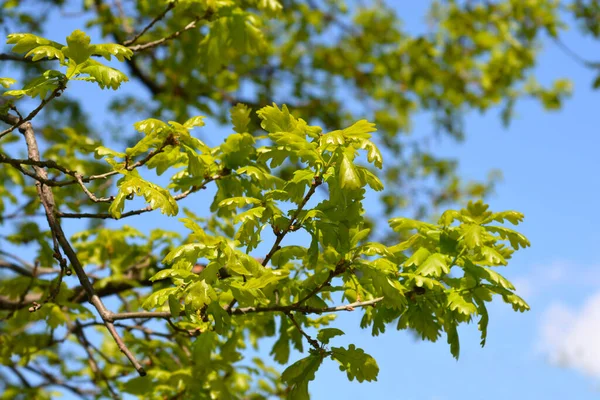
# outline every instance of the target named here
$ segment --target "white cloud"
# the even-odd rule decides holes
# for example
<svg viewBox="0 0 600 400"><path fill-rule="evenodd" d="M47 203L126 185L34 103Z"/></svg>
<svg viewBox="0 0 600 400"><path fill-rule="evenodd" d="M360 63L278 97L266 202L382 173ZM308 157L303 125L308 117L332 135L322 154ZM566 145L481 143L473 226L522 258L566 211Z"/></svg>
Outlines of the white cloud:
<svg viewBox="0 0 600 400"><path fill-rule="evenodd" d="M555 303L548 308L542 318L540 350L547 355L551 362L566 367L575 369L589 376L600 378L600 291L587 300L579 310L573 310L560 303Z"/></svg>

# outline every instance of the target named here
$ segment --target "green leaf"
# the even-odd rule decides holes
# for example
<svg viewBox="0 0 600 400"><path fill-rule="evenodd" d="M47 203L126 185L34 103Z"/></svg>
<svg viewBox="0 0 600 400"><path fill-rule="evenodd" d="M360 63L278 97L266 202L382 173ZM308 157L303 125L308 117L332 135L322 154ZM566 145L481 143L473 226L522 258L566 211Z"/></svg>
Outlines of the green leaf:
<svg viewBox="0 0 600 400"><path fill-rule="evenodd" d="M7 37L7 44L14 44L12 51L16 53L26 53L37 47L42 46L48 45L59 50L64 46L59 43L31 34L27 33L16 33L14 34L9 34Z"/></svg>
<svg viewBox="0 0 600 400"><path fill-rule="evenodd" d="M250 117L251 109L243 104L239 103L235 106L230 109L231 120L235 131L239 133L243 133L248 132L248 128L250 121Z"/></svg>
<svg viewBox="0 0 600 400"><path fill-rule="evenodd" d="M115 57L121 62L125 61L125 59L130 59L133 55L133 51L126 47L118 44L98 44L90 47L93 54L99 55L110 61L113 55Z"/></svg>
<svg viewBox="0 0 600 400"><path fill-rule="evenodd" d="M34 48L27 53L24 57L31 57L32 61L37 61L44 58L51 59L59 59L63 64L65 61L65 57L62 51L52 46L47 45L41 46Z"/></svg>
<svg viewBox="0 0 600 400"><path fill-rule="evenodd" d="M412 256L404 262L405 267L406 266L411 266L413 265L418 267L419 266L423 264L431 255L431 253L426 248L422 247L423 248L419 248L416 252L414 252Z"/></svg>
<svg viewBox="0 0 600 400"><path fill-rule="evenodd" d="M299 122L290 113L286 105L284 103L281 110L274 102L272 106L266 106L258 110L257 114L262 121L260 126L269 133L286 132L293 132L296 128Z"/></svg>
<svg viewBox="0 0 600 400"><path fill-rule="evenodd" d="M255 145L255 140L253 136L247 133L235 133L227 137L225 141L220 147L222 153L221 157L225 166L228 168L233 169L250 164L250 160L254 159L256 152L254 145Z"/></svg>
<svg viewBox="0 0 600 400"><path fill-rule="evenodd" d="M155 135L159 134L166 130L170 130L170 127L164 122L154 118L150 118L135 123L134 127L137 131L142 132L146 134L146 136Z"/></svg>
<svg viewBox="0 0 600 400"><path fill-rule="evenodd" d="M459 291L453 291L448 294L447 300L448 306L452 311L456 311L464 315L468 316L477 312L477 308L475 304L465 298Z"/></svg>
<svg viewBox="0 0 600 400"><path fill-rule="evenodd" d="M203 116L196 116L187 120L183 125L186 129L191 129L195 127L201 127L205 126L204 118L206 118Z"/></svg>
<svg viewBox="0 0 600 400"><path fill-rule="evenodd" d="M367 158L368 162L373 163L377 168L381 169L383 165L383 158L380 151L376 145L370 141L364 140L361 144L361 148L367 150Z"/></svg>
<svg viewBox="0 0 600 400"><path fill-rule="evenodd" d="M164 288L166 289L161 289L154 292L150 294L142 304L142 307L147 310L150 310L161 306L169 300L169 296L174 295L178 289L176 288Z"/></svg>
<svg viewBox="0 0 600 400"><path fill-rule="evenodd" d="M345 334L342 330L335 328L323 328L325 329L321 329L317 335L317 339L324 344L328 344L330 340L334 337L343 335Z"/></svg>
<svg viewBox="0 0 600 400"><path fill-rule="evenodd" d="M118 182L119 191L112 203L109 209L109 213L118 219L123 212L126 198L130 195L143 196L145 200L149 205L151 209L160 209L162 214L171 215L176 215L178 212L178 206L175 200L171 195L168 190L154 184L146 181L140 177L138 172L135 170L127 173Z"/></svg>
<svg viewBox="0 0 600 400"><path fill-rule="evenodd" d="M75 30L66 38L67 42L67 46L62 48L62 52L63 52L65 56L72 60L77 64L81 64L87 61L93 53L93 46L90 46L90 37L86 34L79 30Z"/></svg>
<svg viewBox="0 0 600 400"><path fill-rule="evenodd" d="M459 239L464 241L465 245L469 248L473 249L481 247L483 242L482 235L485 229L479 225L473 224L468 224L464 230L464 232Z"/></svg>
<svg viewBox="0 0 600 400"><path fill-rule="evenodd" d="M120 87L121 83L126 82L129 80L127 76L118 70L104 65L94 60L88 60L78 68L78 74L87 74L88 77L75 78L75 79L88 81L97 83L101 89L109 88L116 90Z"/></svg>
<svg viewBox="0 0 600 400"><path fill-rule="evenodd" d="M154 389L152 385L148 385L148 377L144 377L138 376L127 381L123 383L122 388L123 391L130 394L142 396L151 393Z"/></svg>
<svg viewBox="0 0 600 400"><path fill-rule="evenodd" d="M481 340L480 344L483 348L485 346L487 335L487 329L489 321L489 317L485 303L485 302L475 297L475 300L477 307L478 312L481 317L478 323L478 328L481 332Z"/></svg>
<svg viewBox="0 0 600 400"><path fill-rule="evenodd" d="M221 201L218 205L219 208L226 208L232 210L236 208L240 208L252 205L261 205L262 201L259 199L248 197L232 197L234 198L229 198Z"/></svg>
<svg viewBox="0 0 600 400"><path fill-rule="evenodd" d="M418 256L416 252L411 258L417 256L412 262L413 264L417 262L422 262L414 273L425 276L432 276L439 277L443 274L448 274L450 271L447 260L447 256L439 253L436 253L428 256L426 260L423 263L421 257L425 256L424 252L420 253ZM418 250L426 250L422 248ZM407 265L410 265L407 260Z"/></svg>
<svg viewBox="0 0 600 400"><path fill-rule="evenodd" d="M493 226L485 226L485 228L488 232L492 232L497 234L503 239L507 239L510 243L512 248L516 250L530 246L529 240L523 235L511 229L503 227Z"/></svg>
<svg viewBox="0 0 600 400"><path fill-rule="evenodd" d="M406 312L405 310L398 322L397 328L400 329L410 327L416 331L423 340L427 339L428 341L436 342L440 335L440 331L441 327L439 321L432 315L432 311L426 308L424 309L410 307Z"/></svg>
<svg viewBox="0 0 600 400"><path fill-rule="evenodd" d="M482 223L487 220L488 217L492 216L492 213L488 211L489 206L480 200L475 202L469 201L466 209L461 210L461 214L465 216L470 217L474 222L478 223Z"/></svg>
<svg viewBox="0 0 600 400"><path fill-rule="evenodd" d="M451 353L455 359L459 359L460 348L459 335L458 337L457 325L452 321L446 322L444 327L447 335L447 341L450 346Z"/></svg>
<svg viewBox="0 0 600 400"><path fill-rule="evenodd" d="M461 213L457 211L453 210L446 210L441 216L438 221L439 224L444 226L448 226L452 224L455 220L461 221Z"/></svg>
<svg viewBox="0 0 600 400"><path fill-rule="evenodd" d="M342 130L343 136L349 139L355 139L353 140L362 139L370 139L371 136L370 133L376 131L375 124L369 122L363 119L358 121L349 127Z"/></svg>
<svg viewBox="0 0 600 400"><path fill-rule="evenodd" d="M504 301L512 305L513 310L521 312L524 312L530 310L530 306L528 305L526 301L519 296L513 293L503 293L502 296Z"/></svg>
<svg viewBox="0 0 600 400"><path fill-rule="evenodd" d="M58 71L52 70L47 70L40 76L33 79L24 86L22 90L10 90L3 93L3 95L9 96L20 97L26 95L33 98L38 97L41 99L47 98L48 94L58 88L60 83L65 79L65 75Z"/></svg>
<svg viewBox="0 0 600 400"><path fill-rule="evenodd" d="M376 381L379 370L379 368L374 358L366 353L362 349L356 348L354 344L350 344L348 348L340 347L333 347L331 350L331 357L340 363L340 371L346 371L348 379L352 381L356 378L358 382L369 381Z"/></svg>
<svg viewBox="0 0 600 400"><path fill-rule="evenodd" d="M508 290L515 290L514 286L508 280L498 273L491 269L486 267L472 267L470 266L466 268L471 272L475 274L479 277L487 280L490 282L500 286L501 287Z"/></svg>
<svg viewBox="0 0 600 400"><path fill-rule="evenodd" d="M98 159L105 157L113 158L116 157L121 158L125 158L126 154L121 152L118 152L114 150L107 148L103 146L100 146L95 149L95 158Z"/></svg>
<svg viewBox="0 0 600 400"><path fill-rule="evenodd" d="M495 266L500 265L507 265L507 262L503 256L499 252L492 248L487 246L480 247L480 252L487 265ZM483 264L483 262L479 261L480 264Z"/></svg>
<svg viewBox="0 0 600 400"><path fill-rule="evenodd" d="M356 167L356 171L360 174L361 178L361 182L368 184L373 190L378 191L382 191L385 187L378 177L366 168L362 167Z"/></svg>
<svg viewBox="0 0 600 400"><path fill-rule="evenodd" d="M172 316L179 316L179 315L181 311L181 305L179 300L176 296L172 295L169 295L168 299L169 309L171 313Z"/></svg>
<svg viewBox="0 0 600 400"><path fill-rule="evenodd" d="M281 376L281 380L289 385L290 392L288 394L288 399L293 400L309 400L308 385L310 381L314 380L315 374L322 362L322 357L319 355L311 355L294 363L284 370Z"/></svg>
<svg viewBox="0 0 600 400"><path fill-rule="evenodd" d="M514 211L503 211L505 212L494 213L490 218L498 222L503 223L506 219L514 225L517 225L524 220L524 215L521 213Z"/></svg>
<svg viewBox="0 0 600 400"><path fill-rule="evenodd" d="M7 88L17 82L15 80L11 78L0 78L0 86Z"/></svg>
<svg viewBox="0 0 600 400"><path fill-rule="evenodd" d="M184 299L185 304L187 304L191 306L193 310L200 310L204 306L213 302L217 300L217 295L213 287L208 284L205 280L201 280L190 284L186 290L186 295Z"/></svg>
<svg viewBox="0 0 600 400"><path fill-rule="evenodd" d="M207 312L213 316L215 323L215 332L223 335L227 334L231 323L231 317L217 302L213 302L208 305Z"/></svg>
<svg viewBox="0 0 600 400"><path fill-rule="evenodd" d="M290 353L290 337L288 331L289 325L287 317L281 318L280 335L274 344L270 353L274 360L280 364L284 364L288 362Z"/></svg>
<svg viewBox="0 0 600 400"><path fill-rule="evenodd" d="M397 232L402 232L406 230L418 230L422 229L435 230L436 226L428 223L403 217L393 218L389 220L389 224L392 229Z"/></svg>
<svg viewBox="0 0 600 400"><path fill-rule="evenodd" d="M350 190L357 189L361 189L361 181L359 176L354 166L351 161L345 153L343 153L340 158L339 175L339 179L341 188Z"/></svg>
<svg viewBox="0 0 600 400"><path fill-rule="evenodd" d="M273 16L278 15L283 8L283 7L279 1L277 0L258 0L258 8L267 12L268 12L268 15Z"/></svg>

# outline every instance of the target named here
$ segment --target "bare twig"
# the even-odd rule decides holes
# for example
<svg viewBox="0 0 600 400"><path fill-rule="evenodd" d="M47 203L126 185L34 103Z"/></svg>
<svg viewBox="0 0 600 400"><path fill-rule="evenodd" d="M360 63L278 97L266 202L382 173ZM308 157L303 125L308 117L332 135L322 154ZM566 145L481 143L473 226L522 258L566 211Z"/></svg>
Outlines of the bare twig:
<svg viewBox="0 0 600 400"><path fill-rule="evenodd" d="M96 394L79 388L64 381L60 379L53 374L40 368L33 368L30 363L29 365L22 367L26 370L42 377L47 380L47 384L43 386L49 386L49 385L62 387L69 390L69 391L83 399L87 399L86 395Z"/></svg>
<svg viewBox="0 0 600 400"><path fill-rule="evenodd" d="M108 213L70 213L58 212L57 215L62 218L85 218L108 219L117 219L112 214ZM191 194L205 188L205 185L215 180L220 179L226 174L224 173L220 173L207 178L203 181L201 185L195 186L180 194L173 196L175 201L179 201L185 198ZM148 206L143 208L122 213L119 219L121 219L136 215L139 215L153 210L152 206Z"/></svg>
<svg viewBox="0 0 600 400"><path fill-rule="evenodd" d="M211 13L209 10L204 15L195 17L193 21L188 24L180 30L175 32L168 36L154 41L143 44L139 44L134 46L129 46L129 49L135 52L146 50L160 45L168 41L176 38L186 31L196 28L198 22L209 17Z"/></svg>
<svg viewBox="0 0 600 400"><path fill-rule="evenodd" d="M125 32L129 34L133 33L133 29L128 22L127 19L121 0L114 0L115 5L117 8L120 17L122 21L122 25Z"/></svg>
<svg viewBox="0 0 600 400"><path fill-rule="evenodd" d="M137 34L131 39L124 42L123 45L128 46L133 44L159 21L172 9L175 7L176 3L173 1L168 4L164 11L157 16L141 31Z"/></svg>
<svg viewBox="0 0 600 400"><path fill-rule="evenodd" d="M88 362L92 371L96 378L104 381L109 392L114 399L119 399L119 397L114 390L106 376L103 372L99 367L95 359L92 351L93 347L88 340L81 326L77 320L75 324L78 329L76 329L75 334L76 338L84 349L88 357Z"/></svg>
<svg viewBox="0 0 600 400"><path fill-rule="evenodd" d="M28 380L24 377L24 376L15 366L9 365L8 367L14 375L16 375L19 380L23 386L27 388L31 388L32 387Z"/></svg>
<svg viewBox="0 0 600 400"><path fill-rule="evenodd" d="M554 37L553 40L558 47L570 57L578 63L588 68L596 69L600 69L600 62L596 62L590 61L584 58L578 54L569 47L558 37Z"/></svg>
<svg viewBox="0 0 600 400"><path fill-rule="evenodd" d="M356 308L360 308L364 307L373 306L383 300L385 297L380 297L366 301L359 301L348 304L323 308L304 306L300 304L296 304L285 306L254 307L234 308L229 313L233 315L254 313L275 312L285 312L283 313L294 311L310 314L319 314L344 311L352 311Z"/></svg>
<svg viewBox="0 0 600 400"><path fill-rule="evenodd" d="M317 350L318 350L322 349L318 341L313 338L305 332L290 311L286 315L291 321L296 328L307 340L311 346Z"/></svg>

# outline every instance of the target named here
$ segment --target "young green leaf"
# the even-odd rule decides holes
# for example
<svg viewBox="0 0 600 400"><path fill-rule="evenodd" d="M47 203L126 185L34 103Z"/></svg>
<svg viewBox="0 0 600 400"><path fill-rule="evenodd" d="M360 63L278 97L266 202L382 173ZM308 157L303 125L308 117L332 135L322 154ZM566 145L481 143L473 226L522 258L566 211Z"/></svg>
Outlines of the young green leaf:
<svg viewBox="0 0 600 400"><path fill-rule="evenodd" d="M374 358L366 353L361 348L356 348L354 344L350 344L348 348L340 347L333 347L331 350L331 357L340 363L340 371L346 371L349 380L352 381L356 378L358 382L369 381L376 381L379 372L379 368Z"/></svg>

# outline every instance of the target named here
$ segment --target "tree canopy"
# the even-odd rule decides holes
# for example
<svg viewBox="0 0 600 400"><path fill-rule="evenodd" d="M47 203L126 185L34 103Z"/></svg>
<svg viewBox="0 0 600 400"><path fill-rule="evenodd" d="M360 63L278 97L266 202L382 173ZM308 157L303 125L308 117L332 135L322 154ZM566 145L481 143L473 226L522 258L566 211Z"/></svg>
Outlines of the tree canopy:
<svg viewBox="0 0 600 400"><path fill-rule="evenodd" d="M491 211L481 199L493 189L493 182L464 182L457 173L457 160L437 156L428 144L437 134L463 140L465 114L499 110L503 122L509 124L520 98L536 98L548 110L558 109L571 89L568 79L542 86L533 75L542 37L560 44L566 16L574 17L586 33L598 37L598 1L507 0L478 2L434 1L422 33L402 29L402 9L378 2L255 0L21 1L1 0L0 22L7 33L5 52L1 53L0 142L0 370L4 383L2 398L51 398L58 389L83 398L120 398L126 393L145 398L309 398L309 385L323 362L336 361L351 381L375 381L379 370L375 359L354 343L345 342L334 316L347 311L361 314L360 327L376 335L392 330L409 330L425 341L447 340L452 356L459 358L458 325L476 321L484 346L489 318L486 306L496 296L520 312L530 308L496 267L506 266L514 251L529 246L527 238L509 226L521 223L524 215L516 211ZM48 37L52 16L76 9L82 26L64 38ZM273 338L270 357L250 358L245 350L266 338ZM169 226L143 231L138 222L158 213L171 217ZM413 135L410 123L421 114L430 118L431 134ZM89 110L85 99L101 95L110 99L108 110ZM218 145L206 123L219 124L231 131ZM72 94L72 88L84 88L86 96ZM590 69L597 64L580 59ZM292 358L296 349L304 358Z"/></svg>

